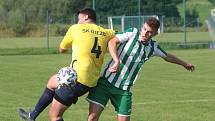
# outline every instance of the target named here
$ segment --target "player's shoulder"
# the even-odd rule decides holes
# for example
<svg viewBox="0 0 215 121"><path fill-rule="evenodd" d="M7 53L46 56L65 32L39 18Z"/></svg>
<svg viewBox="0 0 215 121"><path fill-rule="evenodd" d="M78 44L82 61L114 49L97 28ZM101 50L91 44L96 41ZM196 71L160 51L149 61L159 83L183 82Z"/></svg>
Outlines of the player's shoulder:
<svg viewBox="0 0 215 121"><path fill-rule="evenodd" d="M74 24L70 26L69 29L70 31L75 29L79 28L79 24Z"/></svg>
<svg viewBox="0 0 215 121"><path fill-rule="evenodd" d="M126 34L131 36L135 36L139 34L139 32L137 28L133 27L134 28L129 28L127 29L123 32L117 32L117 34Z"/></svg>
<svg viewBox="0 0 215 121"><path fill-rule="evenodd" d="M72 24L71 27L75 26L79 26L80 24L75 23L77 24Z"/></svg>
<svg viewBox="0 0 215 121"><path fill-rule="evenodd" d="M93 26L93 24L74 24L70 26L71 29L75 29L86 28L92 28Z"/></svg>
<svg viewBox="0 0 215 121"><path fill-rule="evenodd" d="M116 31L115 33L115 30L107 28L105 28L101 26L97 25L98 29L97 27L98 30L103 32L107 34L104 35L112 36L115 35Z"/></svg>
<svg viewBox="0 0 215 121"><path fill-rule="evenodd" d="M154 39L149 40L153 43L157 43L158 42Z"/></svg>
<svg viewBox="0 0 215 121"><path fill-rule="evenodd" d="M119 34L117 35L126 33L130 35L135 35L139 33L138 29L134 27L126 29L124 32L118 32L115 34Z"/></svg>
<svg viewBox="0 0 215 121"><path fill-rule="evenodd" d="M116 33L115 30L111 29L103 29L108 33Z"/></svg>
<svg viewBox="0 0 215 121"><path fill-rule="evenodd" d="M96 25L99 29L104 31L111 32L115 32L113 29L105 28L99 25Z"/></svg>
<svg viewBox="0 0 215 121"><path fill-rule="evenodd" d="M152 39L151 39L149 43L152 47L157 48L159 44L156 40Z"/></svg>
<svg viewBox="0 0 215 121"><path fill-rule="evenodd" d="M133 27L126 29L125 33L126 32L137 32L139 30L137 28Z"/></svg>

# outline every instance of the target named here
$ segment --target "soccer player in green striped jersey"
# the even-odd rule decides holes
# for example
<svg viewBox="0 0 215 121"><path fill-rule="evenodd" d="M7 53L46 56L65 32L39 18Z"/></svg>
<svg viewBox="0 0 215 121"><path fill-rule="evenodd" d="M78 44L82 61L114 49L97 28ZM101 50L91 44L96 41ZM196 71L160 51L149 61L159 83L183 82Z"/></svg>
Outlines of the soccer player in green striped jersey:
<svg viewBox="0 0 215 121"><path fill-rule="evenodd" d="M88 121L98 121L99 118L108 101L110 100L115 109L117 113L117 121L129 121L131 113L132 107L132 94L130 90L138 76L138 73L145 62L154 56L158 56L164 59L165 61L183 66L183 67L189 71L194 71L195 67L192 63L188 63L165 51L160 47L156 41L151 39L156 35L158 30L160 26L160 22L155 18L149 18L143 25L141 31L139 31L135 28L129 28L126 32L118 34L112 39L110 41L109 46L116 47L118 42L119 44L118 49L111 51L112 57L119 59L120 64L116 64L115 68L108 68L111 66L113 67L114 63L113 59L107 64L100 78L99 78L97 86L90 91L87 99L89 102L89 112Z"/></svg>

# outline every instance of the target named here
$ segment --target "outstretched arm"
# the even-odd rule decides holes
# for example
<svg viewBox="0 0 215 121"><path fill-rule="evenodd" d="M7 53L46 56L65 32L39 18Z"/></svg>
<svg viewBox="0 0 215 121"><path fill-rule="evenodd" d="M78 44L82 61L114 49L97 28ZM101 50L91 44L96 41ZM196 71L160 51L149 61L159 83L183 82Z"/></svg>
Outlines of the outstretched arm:
<svg viewBox="0 0 215 121"><path fill-rule="evenodd" d="M187 69L187 70L192 72L193 71L195 70L195 66L193 64L189 63L188 63L184 61L169 53L167 53L167 55L164 59L165 61L180 65Z"/></svg>
<svg viewBox="0 0 215 121"><path fill-rule="evenodd" d="M116 37L112 38L108 43L109 51L114 61L114 63L109 69L109 71L114 72L116 72L118 69L120 62L117 50L117 43L119 43L119 39Z"/></svg>

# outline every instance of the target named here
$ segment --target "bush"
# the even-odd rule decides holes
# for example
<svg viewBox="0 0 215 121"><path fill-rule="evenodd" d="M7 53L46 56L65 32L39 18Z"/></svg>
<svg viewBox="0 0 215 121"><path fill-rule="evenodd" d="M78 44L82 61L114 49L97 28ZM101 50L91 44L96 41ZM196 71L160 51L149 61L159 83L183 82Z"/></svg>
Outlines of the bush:
<svg viewBox="0 0 215 121"><path fill-rule="evenodd" d="M16 36L21 36L26 34L30 29L29 23L28 25L26 21L25 23L25 19L24 16L23 16L21 11L19 10L15 10L17 11L10 11L8 19L8 23L7 24L11 30L12 29L16 34Z"/></svg>
<svg viewBox="0 0 215 121"><path fill-rule="evenodd" d="M69 27L70 26L72 25L59 24L54 25L56 26L56 29L55 34L57 35L64 36L66 33Z"/></svg>

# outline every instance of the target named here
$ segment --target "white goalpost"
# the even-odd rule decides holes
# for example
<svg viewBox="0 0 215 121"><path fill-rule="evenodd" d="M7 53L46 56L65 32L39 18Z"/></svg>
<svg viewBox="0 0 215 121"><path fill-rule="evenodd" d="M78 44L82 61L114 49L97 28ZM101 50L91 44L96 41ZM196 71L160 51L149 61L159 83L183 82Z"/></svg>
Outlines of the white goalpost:
<svg viewBox="0 0 215 121"><path fill-rule="evenodd" d="M212 40L211 44L209 46L210 49L215 49L215 9L211 9L211 15L208 19L208 20L205 21L208 27L208 29L210 36Z"/></svg>
<svg viewBox="0 0 215 121"><path fill-rule="evenodd" d="M148 15L146 16L112 16L108 17L108 28L113 29L117 31L121 31L123 32L127 29L131 27L134 27L139 28L143 25L141 24L144 23L148 18L153 17L157 18L159 21L159 17L156 15ZM159 33L162 32L163 32L163 20L160 20L161 25L159 31L158 29Z"/></svg>

